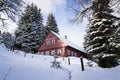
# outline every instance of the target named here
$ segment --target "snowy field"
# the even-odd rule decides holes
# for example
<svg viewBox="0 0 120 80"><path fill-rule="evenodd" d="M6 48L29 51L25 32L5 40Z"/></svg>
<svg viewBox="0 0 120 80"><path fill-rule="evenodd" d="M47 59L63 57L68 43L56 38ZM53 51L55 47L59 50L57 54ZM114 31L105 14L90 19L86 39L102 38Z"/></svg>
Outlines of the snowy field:
<svg viewBox="0 0 120 80"><path fill-rule="evenodd" d="M92 63L94 65L91 67L90 68L87 64L88 60L84 59L85 71L81 71L81 69L80 58L70 57L69 56L71 63L72 64L68 65L68 58L57 58L57 61L59 61L61 65L61 68L58 69L49 67L53 64L50 63L55 59L51 56L38 55L32 54L27 54L25 58L24 55L24 53L19 51L16 51L12 52L7 50L4 46L0 44L0 80L120 80L120 66L113 68L110 69L106 68L101 68L96 65L98 64Z"/></svg>

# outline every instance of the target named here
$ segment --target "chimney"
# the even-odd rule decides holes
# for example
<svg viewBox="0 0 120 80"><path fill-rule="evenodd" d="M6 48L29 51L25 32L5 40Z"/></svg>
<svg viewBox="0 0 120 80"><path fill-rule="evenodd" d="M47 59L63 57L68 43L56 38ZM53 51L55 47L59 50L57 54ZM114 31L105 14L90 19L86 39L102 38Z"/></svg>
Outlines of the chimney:
<svg viewBox="0 0 120 80"><path fill-rule="evenodd" d="M67 35L65 35L65 39L67 39Z"/></svg>

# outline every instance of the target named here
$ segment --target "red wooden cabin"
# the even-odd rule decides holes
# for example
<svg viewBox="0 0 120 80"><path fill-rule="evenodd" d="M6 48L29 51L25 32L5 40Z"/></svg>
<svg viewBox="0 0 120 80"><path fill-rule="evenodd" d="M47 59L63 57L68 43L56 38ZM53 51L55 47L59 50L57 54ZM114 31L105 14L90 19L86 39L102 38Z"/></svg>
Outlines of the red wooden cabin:
<svg viewBox="0 0 120 80"><path fill-rule="evenodd" d="M57 34L53 32L50 32L47 36L43 42L40 46L38 50L39 54L46 55L55 55L65 57L70 56L74 56L78 57L82 56L86 58L89 58L90 56L84 52L81 48L71 42Z"/></svg>

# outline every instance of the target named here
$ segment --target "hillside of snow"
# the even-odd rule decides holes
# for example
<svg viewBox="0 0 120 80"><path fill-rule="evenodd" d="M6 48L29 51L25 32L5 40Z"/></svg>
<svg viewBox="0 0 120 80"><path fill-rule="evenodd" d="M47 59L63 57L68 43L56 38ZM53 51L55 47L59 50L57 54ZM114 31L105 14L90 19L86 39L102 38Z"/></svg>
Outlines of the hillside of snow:
<svg viewBox="0 0 120 80"><path fill-rule="evenodd" d="M120 66L113 68L101 68L96 65L98 64L92 63L94 65L91 67L90 68L87 64L88 60L84 59L85 71L81 71L81 69L80 58L73 57L69 57L72 64L68 65L68 58L64 58L64 59L61 57L56 60L59 61L61 66L62 67L57 69L52 67L51 66L51 61L52 61L55 59L51 56L38 55L32 54L27 54L25 58L24 56L24 52L18 51L13 51L15 52L9 51L4 47L4 46L0 44L0 80L120 80Z"/></svg>

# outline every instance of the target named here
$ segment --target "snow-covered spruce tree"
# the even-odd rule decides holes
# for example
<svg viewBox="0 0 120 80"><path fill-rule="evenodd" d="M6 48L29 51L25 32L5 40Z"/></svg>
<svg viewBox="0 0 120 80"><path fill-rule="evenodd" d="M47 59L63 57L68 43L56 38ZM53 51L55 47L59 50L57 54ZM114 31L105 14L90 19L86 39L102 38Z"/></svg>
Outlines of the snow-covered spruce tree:
<svg viewBox="0 0 120 80"><path fill-rule="evenodd" d="M119 50L120 48L120 46L117 44L120 43L116 38L115 40L115 34L119 26L118 25L114 25L116 24L116 20L117 20L119 19L111 14L110 13L114 12L112 11L114 10L110 9L109 4L109 0L106 1L102 0L104 1L98 0L94 0L92 4L92 9L93 11L91 16L89 20L89 24L88 24L86 32L87 32L86 36L85 37L84 47L87 53L88 53L92 54L95 59L97 59L98 65L101 67L113 67L118 65L117 58L118 54L120 54ZM117 42L119 43L116 43Z"/></svg>
<svg viewBox="0 0 120 80"><path fill-rule="evenodd" d="M86 52L92 55L93 55L94 58L97 59L98 65L102 67L110 67L117 66L118 64L117 60L120 53L119 49L120 49L119 43L120 43L116 37L116 31L118 31L118 27L120 27L120 26L116 25L117 24L115 23L120 24L119 19L120 21L120 15L119 17L120 11L120 0L73 0L73 2L75 2L76 5L73 5L72 9L74 10L77 15L75 19L76 20L79 22L82 20L80 19L86 16L89 16L89 23L87 27L87 34L85 36L84 49L85 47ZM71 4L70 3L70 8L71 8ZM116 16L114 15L119 14ZM76 7L76 6L77 5L79 6Z"/></svg>
<svg viewBox="0 0 120 80"><path fill-rule="evenodd" d="M48 16L46 24L46 28L48 31L48 32L52 31L59 34L59 29L58 29L56 21L54 16L51 12Z"/></svg>
<svg viewBox="0 0 120 80"><path fill-rule="evenodd" d="M31 5L27 5L27 7L26 7L24 12L21 17L18 24L18 27L15 33L16 38L15 39L15 48L26 52L26 53L30 52L34 53L37 52L37 49L45 37L46 35L46 30L44 26L43 25L43 18L41 12L40 8L39 10L38 7L36 5L32 4Z"/></svg>
<svg viewBox="0 0 120 80"><path fill-rule="evenodd" d="M99 66L104 67L109 67L118 65L117 62L115 62L117 54L118 54L120 53L116 50L119 50L120 48L118 44L117 44L115 39L114 34L117 28L116 27L114 24L114 21L109 19L107 19L104 17L105 18L97 19L94 18L90 20L90 23L87 28L87 32L85 46L85 50L89 53L93 55L93 57L94 57L99 60L98 61Z"/></svg>
<svg viewBox="0 0 120 80"><path fill-rule="evenodd" d="M114 22L116 23L114 24L117 28L115 33L113 37L114 38L109 39L114 42L110 44L112 44L111 48L112 47L115 47L115 51L117 55L117 56L120 60L120 20L118 24L118 22Z"/></svg>
<svg viewBox="0 0 120 80"><path fill-rule="evenodd" d="M8 48L10 50L14 50L14 38L11 33L7 32L3 32L2 35L3 42L6 48Z"/></svg>
<svg viewBox="0 0 120 80"><path fill-rule="evenodd" d="M0 44L4 42L3 41L1 30L0 33Z"/></svg>

